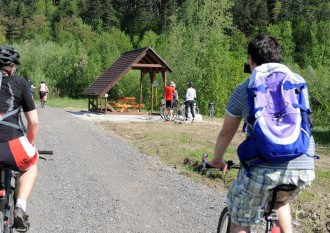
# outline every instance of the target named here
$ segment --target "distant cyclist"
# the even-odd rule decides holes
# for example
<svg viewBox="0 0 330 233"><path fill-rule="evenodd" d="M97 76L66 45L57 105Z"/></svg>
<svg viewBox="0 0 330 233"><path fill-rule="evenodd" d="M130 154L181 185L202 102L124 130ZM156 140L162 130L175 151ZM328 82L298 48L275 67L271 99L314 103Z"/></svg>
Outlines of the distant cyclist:
<svg viewBox="0 0 330 233"><path fill-rule="evenodd" d="M20 172L17 182L16 190L17 198L14 210L14 227L19 231L25 231L29 229L28 215L26 213L26 209L27 201L33 188L37 174L37 170L38 152L34 146L34 142L37 135L39 124L37 112L32 97L28 81L15 75L16 70L16 66L20 64L20 54L14 48L7 46L0 46L0 162L9 165L12 169ZM25 136L22 127L19 122L21 110L22 109L27 120L27 135Z"/></svg>
<svg viewBox="0 0 330 233"><path fill-rule="evenodd" d="M194 108L196 95L196 91L194 87L194 83L191 81L188 82L188 87L186 92L185 105L185 114L186 122L189 118L188 113L189 108L190 109L192 117L192 122L194 122L195 118L195 113Z"/></svg>
<svg viewBox="0 0 330 233"><path fill-rule="evenodd" d="M40 85L39 86L39 91L40 103L40 107L44 108L45 102L47 102L47 97L49 90L48 92L48 88L45 82L46 81L41 81Z"/></svg>

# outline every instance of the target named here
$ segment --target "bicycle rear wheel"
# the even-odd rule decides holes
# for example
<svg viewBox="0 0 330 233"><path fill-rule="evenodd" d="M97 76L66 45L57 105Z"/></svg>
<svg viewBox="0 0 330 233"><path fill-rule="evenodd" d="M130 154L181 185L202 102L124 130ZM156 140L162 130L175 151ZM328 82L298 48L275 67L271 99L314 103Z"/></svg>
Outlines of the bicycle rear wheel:
<svg viewBox="0 0 330 233"><path fill-rule="evenodd" d="M5 225L4 230L5 233L11 233L13 232L14 218L14 212L15 202L14 204L15 189L11 187L9 196L8 205L6 207L7 212L6 215L6 221Z"/></svg>
<svg viewBox="0 0 330 233"><path fill-rule="evenodd" d="M5 233L5 211L6 213L5 206L5 202L6 202L5 198L1 198L0 203L0 233Z"/></svg>
<svg viewBox="0 0 330 233"><path fill-rule="evenodd" d="M231 222L229 212L228 214L228 209L226 206L221 213L218 225L217 233L229 233L230 231L230 226Z"/></svg>
<svg viewBox="0 0 330 233"><path fill-rule="evenodd" d="M209 114L210 118L214 118L215 114L214 108L212 107L210 107Z"/></svg>

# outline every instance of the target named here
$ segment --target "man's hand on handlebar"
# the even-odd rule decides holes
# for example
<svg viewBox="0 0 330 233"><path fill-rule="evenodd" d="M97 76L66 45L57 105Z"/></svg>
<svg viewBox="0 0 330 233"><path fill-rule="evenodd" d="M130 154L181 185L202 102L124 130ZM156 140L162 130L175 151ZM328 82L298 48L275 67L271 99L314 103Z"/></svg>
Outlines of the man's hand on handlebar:
<svg viewBox="0 0 330 233"><path fill-rule="evenodd" d="M225 175L227 171L227 163L223 159L219 161L214 158L209 162L206 162L206 158L208 157L208 154L203 154L202 159L202 164L200 165L198 170L201 171L206 171L208 169L216 168L220 168L220 171L221 169L223 175Z"/></svg>
<svg viewBox="0 0 330 233"><path fill-rule="evenodd" d="M218 160L214 158L209 162L207 163L212 167L216 168L220 168L220 171L221 169L223 175L225 175L227 171L227 165L226 161L222 160L224 159Z"/></svg>

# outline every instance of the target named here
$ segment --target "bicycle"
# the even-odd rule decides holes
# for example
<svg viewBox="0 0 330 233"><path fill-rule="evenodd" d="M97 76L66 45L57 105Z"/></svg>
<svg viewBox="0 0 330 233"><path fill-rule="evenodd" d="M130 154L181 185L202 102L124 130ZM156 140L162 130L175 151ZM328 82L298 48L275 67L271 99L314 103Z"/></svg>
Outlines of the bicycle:
<svg viewBox="0 0 330 233"><path fill-rule="evenodd" d="M177 101L173 109L173 118L176 119L184 119L185 115L185 102L183 102ZM166 117L167 117L165 113L166 109L166 105L165 104L161 107L160 108L160 115L162 119L166 119ZM199 108L195 102L194 105L195 114L199 114ZM190 118L192 117L190 111L190 109L188 109L188 117Z"/></svg>
<svg viewBox="0 0 330 233"><path fill-rule="evenodd" d="M274 212L277 196L278 192L282 191L286 192L290 192L296 190L297 186L290 184L283 184L277 186L271 190L272 194L271 199L268 203L268 207L263 212L263 217L266 224L265 233L281 233L280 227L276 225L275 221L277 220L277 216ZM219 220L217 229L217 233L229 233L230 231L231 221L227 206L221 212ZM241 166L234 163L234 162L230 160L226 161L227 165L227 172L223 178L225 183L225 176L230 169L241 169ZM201 166L204 171L208 169L216 168L212 167L206 162L207 154L202 155L202 164ZM227 187L226 183L225 184ZM259 230L259 225L258 228Z"/></svg>
<svg viewBox="0 0 330 233"><path fill-rule="evenodd" d="M209 104L209 114L210 118L214 118L215 116L215 102L214 101L210 101Z"/></svg>
<svg viewBox="0 0 330 233"><path fill-rule="evenodd" d="M44 107L46 100L45 101L48 92L40 92L40 107L44 108Z"/></svg>
<svg viewBox="0 0 330 233"><path fill-rule="evenodd" d="M0 162L0 233L10 233L14 232L14 217L15 197L15 185L18 172L14 171L8 166ZM39 154L48 154L52 155L54 151L38 151Z"/></svg>
<svg viewBox="0 0 330 233"><path fill-rule="evenodd" d="M183 116L184 108L184 102L181 102L177 101L173 109L173 118L176 119L180 118L180 116ZM162 119L166 119L167 118L166 113L166 106L164 103L163 106L160 107L160 115Z"/></svg>

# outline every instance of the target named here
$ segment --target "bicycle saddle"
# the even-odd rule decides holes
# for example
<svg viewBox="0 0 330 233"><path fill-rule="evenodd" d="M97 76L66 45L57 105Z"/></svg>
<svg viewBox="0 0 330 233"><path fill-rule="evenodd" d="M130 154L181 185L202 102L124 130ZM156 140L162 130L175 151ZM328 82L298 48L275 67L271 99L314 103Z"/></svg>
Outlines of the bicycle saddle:
<svg viewBox="0 0 330 233"><path fill-rule="evenodd" d="M277 186L273 189L275 190L278 191L287 191L287 192L295 190L297 187L296 185L290 184L282 184Z"/></svg>

